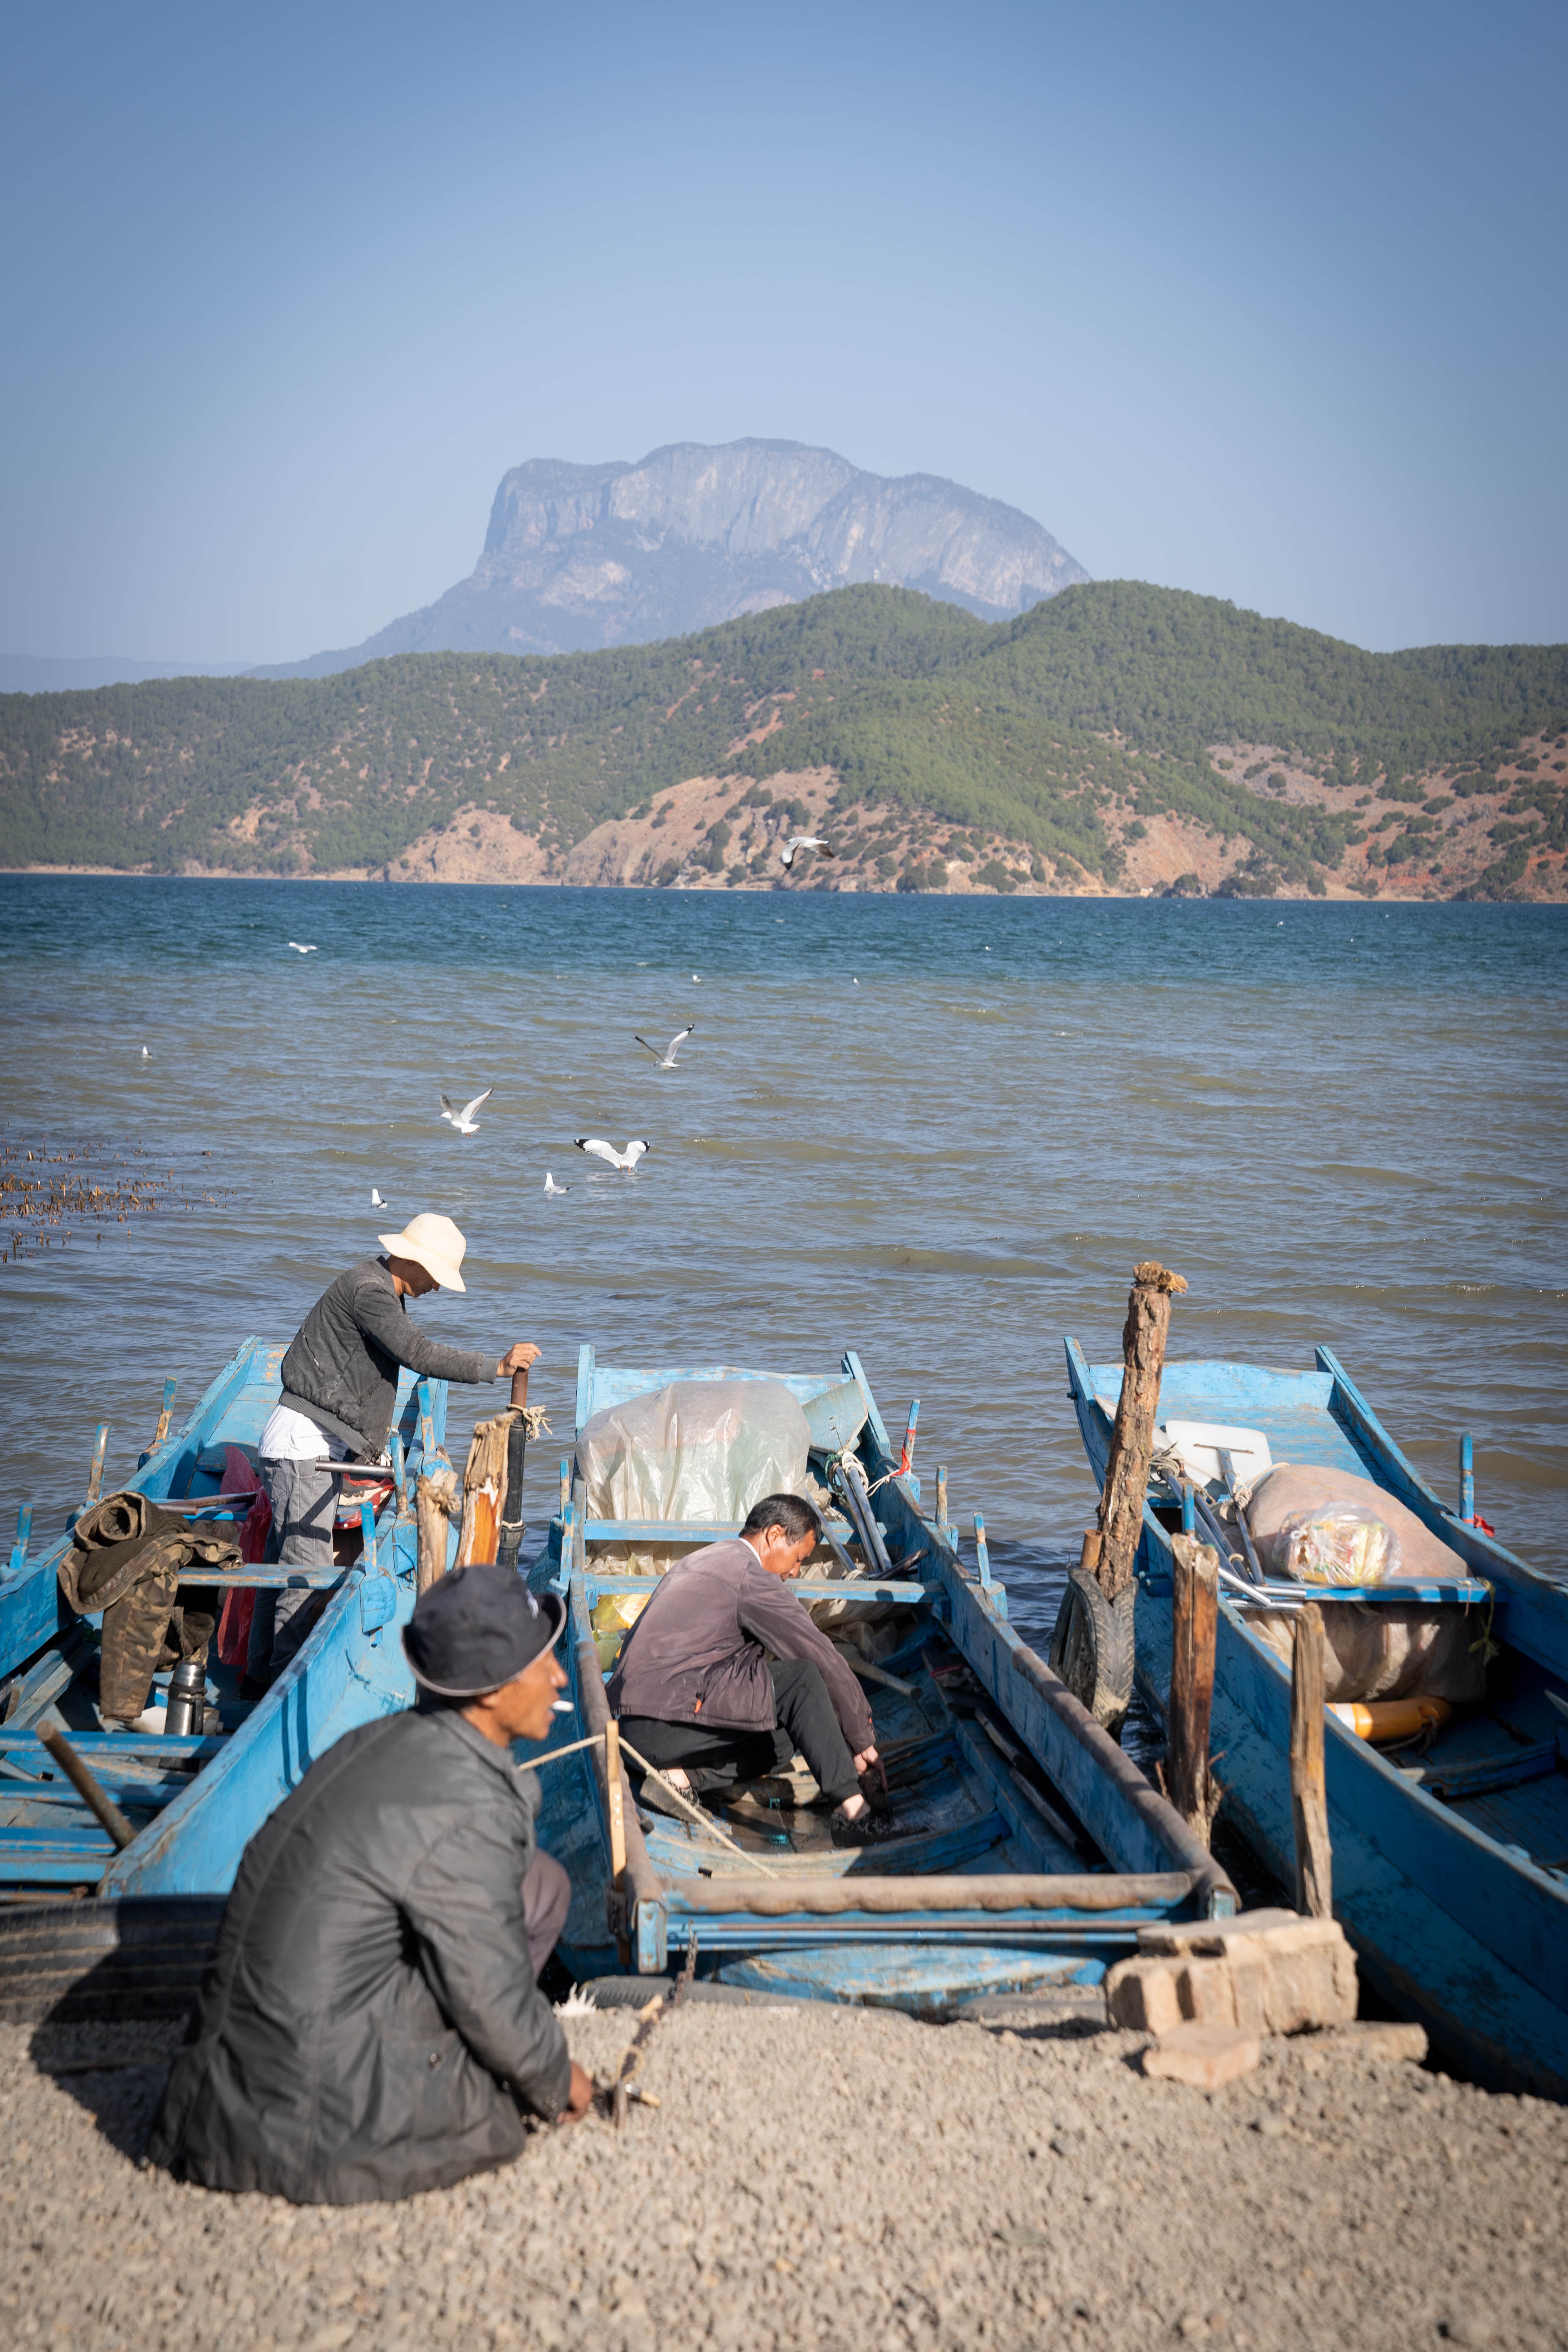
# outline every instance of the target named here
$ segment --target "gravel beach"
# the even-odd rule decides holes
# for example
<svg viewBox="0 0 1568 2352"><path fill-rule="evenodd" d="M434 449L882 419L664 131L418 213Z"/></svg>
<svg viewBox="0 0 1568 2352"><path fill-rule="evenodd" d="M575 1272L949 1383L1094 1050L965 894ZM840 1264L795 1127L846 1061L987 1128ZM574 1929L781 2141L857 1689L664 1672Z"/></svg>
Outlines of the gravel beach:
<svg viewBox="0 0 1568 2352"><path fill-rule="evenodd" d="M1568 2347L1568 2111L1528 2097L1497 2096L1328 2034L1268 2043L1259 2070L1211 2096L1141 2075L1142 2037L994 2005L987 2023L923 2024L892 2012L804 2004L769 2009L682 2007L658 2021L637 2077L661 2104L633 2106L623 2134L601 2118L537 2134L515 2166L402 2205L323 2210L177 2186L137 2161L178 2029L163 2025L0 2028L0 2341L58 2347L321 2352L412 2344L757 2352L796 2344L865 2352L968 2345L1119 2347L1209 2340L1233 2347ZM637 2026L628 2010L567 2017L574 2056L607 2083Z"/></svg>

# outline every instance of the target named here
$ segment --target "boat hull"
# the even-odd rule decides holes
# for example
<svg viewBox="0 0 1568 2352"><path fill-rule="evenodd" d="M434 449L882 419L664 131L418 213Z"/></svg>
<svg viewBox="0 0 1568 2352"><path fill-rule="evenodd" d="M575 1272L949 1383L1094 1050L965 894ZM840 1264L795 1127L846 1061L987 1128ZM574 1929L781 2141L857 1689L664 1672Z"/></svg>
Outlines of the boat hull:
<svg viewBox="0 0 1568 2352"><path fill-rule="evenodd" d="M1394 1764L1331 1716L1325 1725L1325 1767L1335 1909L1369 1980L1394 2007L1425 2024L1436 2049L1455 2068L1491 2086L1568 2100L1568 1884L1510 1850L1407 1779ZM1225 1813L1275 1879L1293 1883L1294 1857L1289 1763L1290 1673L1227 1601L1220 1604L1210 1748L1225 1795ZM1172 1639L1171 1534L1147 1507L1136 1568L1135 1638L1139 1689L1163 1717L1167 1706ZM1103 1369L1091 1369L1069 1342L1069 1370L1081 1434L1097 1476L1103 1480L1110 1423ZM1320 1416L1336 1401L1331 1389L1321 1408L1303 1406L1291 1459L1333 1458ZM1346 1412L1331 1416L1360 1473L1394 1487L1376 1448L1363 1444ZM1532 1646L1552 1654L1558 1637L1542 1580L1531 1576L1527 1598ZM1270 1430L1270 1411L1238 1391L1227 1418ZM1247 1367L1179 1367L1193 1379L1208 1369L1241 1375ZM1506 1555L1489 1546L1492 1572Z"/></svg>

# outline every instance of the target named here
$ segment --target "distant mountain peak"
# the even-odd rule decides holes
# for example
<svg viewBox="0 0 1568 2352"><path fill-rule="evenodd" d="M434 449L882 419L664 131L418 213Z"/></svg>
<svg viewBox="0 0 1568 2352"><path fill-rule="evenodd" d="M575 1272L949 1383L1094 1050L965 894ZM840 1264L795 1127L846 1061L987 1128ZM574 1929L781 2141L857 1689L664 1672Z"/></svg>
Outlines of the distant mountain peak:
<svg viewBox="0 0 1568 2352"><path fill-rule="evenodd" d="M479 650L555 654L679 636L843 585L875 581L922 590L991 621L1008 618L1089 575L1043 527L1017 509L929 474L887 478L858 467L833 451L789 441L747 438L723 445L667 444L634 464L534 458L508 471L496 492L483 550L473 573L429 606L395 621L358 646L260 671L262 677L325 675L376 657L411 651Z"/></svg>

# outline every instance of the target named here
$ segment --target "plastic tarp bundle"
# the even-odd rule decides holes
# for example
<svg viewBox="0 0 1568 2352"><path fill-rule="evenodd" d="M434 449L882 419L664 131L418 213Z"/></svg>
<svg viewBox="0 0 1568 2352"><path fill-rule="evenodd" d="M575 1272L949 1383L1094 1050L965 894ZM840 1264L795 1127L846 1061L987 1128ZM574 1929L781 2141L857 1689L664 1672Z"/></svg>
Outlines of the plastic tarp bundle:
<svg viewBox="0 0 1568 2352"><path fill-rule="evenodd" d="M1304 1572L1293 1563L1313 1548L1328 1569L1352 1565L1356 1555L1380 1571L1360 1580L1341 1571L1305 1580L1323 1583L1462 1580L1470 1574L1464 1560L1401 1502L1371 1481L1338 1469L1287 1464L1276 1465L1240 1497L1264 1573L1275 1578ZM1428 1696L1463 1704L1482 1698L1485 1686L1485 1616L1463 1604L1397 1604L1329 1601L1322 1609L1326 1700L1333 1702ZM1293 1619L1289 1614L1248 1613L1247 1625L1287 1664L1290 1661Z"/></svg>
<svg viewBox="0 0 1568 2352"><path fill-rule="evenodd" d="M775 1380L679 1381L606 1408L592 1417L576 1437L576 1465L585 1485L587 1517L605 1519L740 1522L756 1501L772 1493L793 1493L820 1502L823 1492L808 1475L809 1433L805 1412L792 1391ZM592 1614L596 1635L615 1639L647 1606L644 1595L601 1598ZM656 1555L643 1547L605 1546L596 1556L623 1573L654 1575L679 1553Z"/></svg>
<svg viewBox="0 0 1568 2352"><path fill-rule="evenodd" d="M677 1381L608 1408L592 1417L576 1439L576 1464L586 1486L588 1516L614 1519L740 1520L761 1496L775 1492L805 1493L809 1439L805 1414L793 1393L779 1381L764 1380Z"/></svg>

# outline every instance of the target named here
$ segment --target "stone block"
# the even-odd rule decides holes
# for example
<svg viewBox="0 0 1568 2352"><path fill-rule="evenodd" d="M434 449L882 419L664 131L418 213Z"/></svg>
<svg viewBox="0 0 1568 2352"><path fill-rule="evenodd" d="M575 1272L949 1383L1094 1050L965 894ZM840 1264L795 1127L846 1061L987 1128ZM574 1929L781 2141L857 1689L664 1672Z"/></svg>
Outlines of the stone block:
<svg viewBox="0 0 1568 2352"><path fill-rule="evenodd" d="M1193 2021L1180 2025L1160 2038L1142 2055L1143 2071L1149 2076L1178 2082L1210 2092L1254 2069L1260 2062L1261 2045L1258 2036L1224 2023Z"/></svg>
<svg viewBox="0 0 1568 2352"><path fill-rule="evenodd" d="M1231 1918L1140 1929L1138 1957L1111 1969L1106 1980L1107 2010L1113 2024L1162 2034L1180 2021L1223 2023L1257 2035L1346 2024L1356 2016L1357 1985L1353 1953L1337 1923L1270 1909Z"/></svg>
<svg viewBox="0 0 1568 2352"><path fill-rule="evenodd" d="M1135 1958L1117 1964L1108 1972L1105 1981L1107 2014L1111 2023L1131 2031L1161 2034L1179 2025L1184 2020L1177 1988L1177 1973L1168 1963L1156 1959Z"/></svg>

